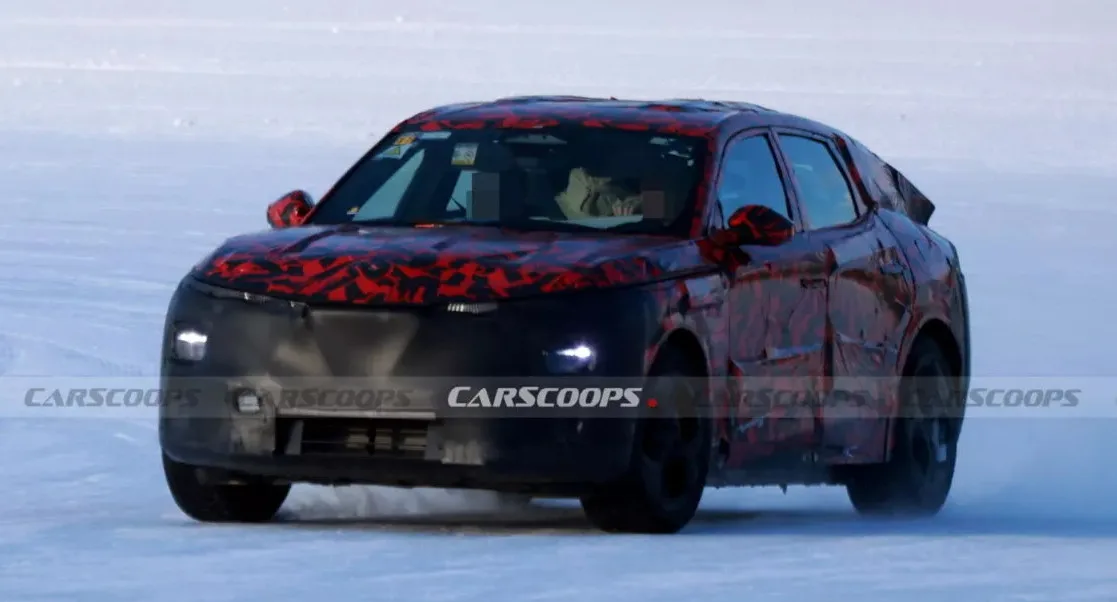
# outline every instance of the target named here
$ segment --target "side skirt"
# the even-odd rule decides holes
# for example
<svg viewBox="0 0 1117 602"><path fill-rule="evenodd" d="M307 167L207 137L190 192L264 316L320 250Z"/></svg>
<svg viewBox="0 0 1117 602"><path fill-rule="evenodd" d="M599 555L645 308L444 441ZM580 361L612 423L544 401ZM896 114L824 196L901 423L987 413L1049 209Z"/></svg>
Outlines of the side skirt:
<svg viewBox="0 0 1117 602"><path fill-rule="evenodd" d="M837 484L832 467L827 465L817 455L810 452L788 452L775 454L751 461L739 467L717 469L712 471L707 481L707 486L718 487L778 486L784 487L794 485L830 485Z"/></svg>

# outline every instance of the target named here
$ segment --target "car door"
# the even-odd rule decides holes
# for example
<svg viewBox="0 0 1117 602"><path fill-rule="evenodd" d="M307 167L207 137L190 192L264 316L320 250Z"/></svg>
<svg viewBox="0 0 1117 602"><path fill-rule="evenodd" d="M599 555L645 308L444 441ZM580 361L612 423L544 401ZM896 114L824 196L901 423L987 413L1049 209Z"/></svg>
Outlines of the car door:
<svg viewBox="0 0 1117 602"><path fill-rule="evenodd" d="M827 277L824 251L801 231L778 247L743 245L739 250L744 260L734 267L728 299L731 313L730 322L729 383L735 406L729 414L733 433L726 467L732 469L762 458L790 456L800 458L816 446L817 418L811 405L802 403L803 395L766 396L774 389L797 391L820 382L825 366L825 316ZM722 155L716 187L721 213L715 226L722 227L735 210L747 205L766 205L798 224L798 216L790 197L787 175L776 156L770 129L744 131L729 141Z"/></svg>
<svg viewBox="0 0 1117 602"><path fill-rule="evenodd" d="M775 134L794 185L807 236L826 249L831 268L828 278L827 322L829 327L827 368L834 378L828 397L818 407L822 453L832 464L875 460L883 446L887 423L884 403L896 382L892 377L900 339L910 317L909 308L898 302L894 291L909 284L907 270L898 243L864 201L832 140L810 132L782 129Z"/></svg>

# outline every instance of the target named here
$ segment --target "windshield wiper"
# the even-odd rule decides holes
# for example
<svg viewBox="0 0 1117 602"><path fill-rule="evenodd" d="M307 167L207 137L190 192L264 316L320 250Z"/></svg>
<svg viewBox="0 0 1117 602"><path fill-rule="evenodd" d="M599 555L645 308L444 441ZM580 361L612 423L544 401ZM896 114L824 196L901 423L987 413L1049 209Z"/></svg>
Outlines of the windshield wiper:
<svg viewBox="0 0 1117 602"><path fill-rule="evenodd" d="M613 228L605 229L558 220L517 220L511 221L495 219L489 220L450 219L438 220L402 220L394 218L385 217L350 221L338 225L347 226L380 226L413 227L428 225L445 226L456 226L493 227L521 231L532 231L583 232L594 232L599 233L613 230Z"/></svg>
<svg viewBox="0 0 1117 602"><path fill-rule="evenodd" d="M354 226L377 225L383 225L407 227L413 226L415 222L411 222L404 220L400 220L390 217L382 217L367 219L353 220L339 224L337 225L350 225Z"/></svg>
<svg viewBox="0 0 1117 602"><path fill-rule="evenodd" d="M600 228L558 220L529 220L508 221L502 220L483 220L459 222L468 225L503 228L520 231L545 231L568 232L603 232Z"/></svg>

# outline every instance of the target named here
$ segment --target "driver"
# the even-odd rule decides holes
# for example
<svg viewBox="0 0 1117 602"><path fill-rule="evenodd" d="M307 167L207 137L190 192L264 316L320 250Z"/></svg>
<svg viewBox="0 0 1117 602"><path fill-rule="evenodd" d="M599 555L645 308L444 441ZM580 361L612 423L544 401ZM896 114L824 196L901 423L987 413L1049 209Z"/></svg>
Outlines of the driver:
<svg viewBox="0 0 1117 602"><path fill-rule="evenodd" d="M638 214L641 203L640 193L628 189L606 176L593 176L584 168L579 167L570 170L567 187L556 196L556 200L567 219L576 219L592 217L631 215Z"/></svg>

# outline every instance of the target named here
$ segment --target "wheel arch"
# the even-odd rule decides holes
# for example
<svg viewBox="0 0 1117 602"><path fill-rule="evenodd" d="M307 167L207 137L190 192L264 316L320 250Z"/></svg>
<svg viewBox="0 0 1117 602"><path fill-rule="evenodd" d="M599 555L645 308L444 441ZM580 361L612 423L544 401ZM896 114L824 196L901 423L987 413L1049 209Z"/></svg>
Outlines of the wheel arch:
<svg viewBox="0 0 1117 602"><path fill-rule="evenodd" d="M695 376L706 377L710 374L707 350L696 333L686 327L679 327L667 333L656 347L652 357L652 366L654 366L662 355L670 351L677 351L685 359L688 369L692 370Z"/></svg>
<svg viewBox="0 0 1117 602"><path fill-rule="evenodd" d="M913 350L917 348L922 341L929 340L935 343L946 357L953 376L958 380L957 387L960 394L964 396L968 382L968 376L966 372L961 342L957 340L954 332L945 321L937 317L928 317L919 327L907 348L907 352L899 365L903 367L903 374L907 373L908 365L912 359L911 354ZM884 460L887 461L891 456L894 438L894 431L896 415L892 415L888 423L887 432L885 441ZM958 418L958 428L960 433L961 425L964 417L961 413ZM899 404L895 411L899 413L903 409ZM960 406L964 413L965 404Z"/></svg>
<svg viewBox="0 0 1117 602"><path fill-rule="evenodd" d="M953 376L960 378L965 377L961 343L957 339L953 331L944 320L935 317L927 320L921 325L909 347L909 353L922 338L928 338L936 343L946 356L950 364ZM911 357L906 357L902 365L906 366Z"/></svg>
<svg viewBox="0 0 1117 602"><path fill-rule="evenodd" d="M678 351L686 360L688 370L694 377L707 380L707 403L720 404L719 387L710 382L711 377L720 375L711 363L711 353L703 344L700 335L682 325L665 334L660 343L651 354L649 367L653 368L663 354ZM727 432L728 423L724 415L720 416L716 407L712 407L713 413L710 417L712 432L711 465L707 479L716 481L722 478L721 467L728 456L730 443Z"/></svg>

